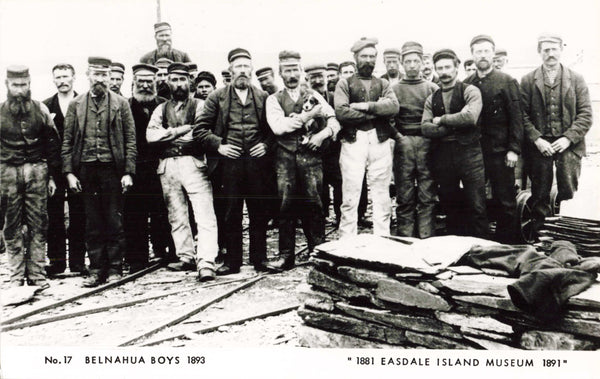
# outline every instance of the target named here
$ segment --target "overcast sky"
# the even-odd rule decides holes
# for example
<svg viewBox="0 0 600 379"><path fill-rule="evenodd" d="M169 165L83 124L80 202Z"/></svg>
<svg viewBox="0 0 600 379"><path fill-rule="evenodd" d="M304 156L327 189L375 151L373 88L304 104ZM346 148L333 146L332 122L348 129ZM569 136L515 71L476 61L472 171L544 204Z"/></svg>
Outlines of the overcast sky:
<svg viewBox="0 0 600 379"><path fill-rule="evenodd" d="M247 48L253 55L255 68L277 65L277 53L283 49L297 50L302 54L304 63L351 60L350 45L361 36L378 37L380 49L399 46L407 40L419 41L431 52L443 47L452 47L464 59L469 56L468 43L474 35L483 33L492 35L498 45L509 50L510 65L514 67L532 67L540 64L536 51L536 38L542 31L551 31L562 35L567 45L563 61L568 64L576 61L578 53L584 52L584 63L579 66L588 80L598 79L600 35L600 0L555 0L535 1L513 0L491 1L457 0L437 1L303 0L227 0L202 1L194 0L161 0L162 20L172 23L174 47L188 52L199 67L217 74L227 66L226 55L229 50L239 46ZM51 79L50 69L56 62L71 62L79 73L76 88L79 92L87 90L85 74L87 56L102 55L124 63L128 68L124 93L129 95L130 66L136 63L143 54L155 48L153 25L156 20L156 0L0 0L0 73L4 78L7 64L25 64L31 67L33 98L42 99L55 92ZM376 69L383 70L381 60ZM6 98L3 88L0 98Z"/></svg>

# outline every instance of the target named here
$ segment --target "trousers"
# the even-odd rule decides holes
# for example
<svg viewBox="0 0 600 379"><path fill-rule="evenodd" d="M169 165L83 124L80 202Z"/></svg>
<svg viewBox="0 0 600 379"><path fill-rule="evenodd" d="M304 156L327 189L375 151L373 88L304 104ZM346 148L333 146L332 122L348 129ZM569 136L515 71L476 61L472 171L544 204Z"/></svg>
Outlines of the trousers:
<svg viewBox="0 0 600 379"><path fill-rule="evenodd" d="M509 244L518 243L516 191L515 184L515 175L514 168L507 167L505 163L505 152L497 153L484 153L485 175L490 181L493 197L493 202L496 212L496 230L494 239L500 243ZM488 209L488 216L491 212Z"/></svg>

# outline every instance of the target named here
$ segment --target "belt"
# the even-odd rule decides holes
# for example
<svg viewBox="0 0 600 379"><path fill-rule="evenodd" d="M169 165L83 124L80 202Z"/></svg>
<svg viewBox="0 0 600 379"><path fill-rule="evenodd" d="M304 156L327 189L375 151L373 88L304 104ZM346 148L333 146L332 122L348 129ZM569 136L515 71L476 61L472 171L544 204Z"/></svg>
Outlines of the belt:
<svg viewBox="0 0 600 379"><path fill-rule="evenodd" d="M191 146L176 145L172 145L165 149L163 151L160 156L161 160L166 158L183 156L194 155L194 148Z"/></svg>

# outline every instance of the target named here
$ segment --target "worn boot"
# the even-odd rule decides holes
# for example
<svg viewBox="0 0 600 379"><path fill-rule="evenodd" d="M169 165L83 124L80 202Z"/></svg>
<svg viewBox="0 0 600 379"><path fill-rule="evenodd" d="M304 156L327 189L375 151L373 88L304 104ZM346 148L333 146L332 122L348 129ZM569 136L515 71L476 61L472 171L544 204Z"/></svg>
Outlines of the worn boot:
<svg viewBox="0 0 600 379"><path fill-rule="evenodd" d="M273 272L280 272L292 269L295 264L295 258L294 254L284 254L282 253L277 260L276 260L265 265L267 269Z"/></svg>

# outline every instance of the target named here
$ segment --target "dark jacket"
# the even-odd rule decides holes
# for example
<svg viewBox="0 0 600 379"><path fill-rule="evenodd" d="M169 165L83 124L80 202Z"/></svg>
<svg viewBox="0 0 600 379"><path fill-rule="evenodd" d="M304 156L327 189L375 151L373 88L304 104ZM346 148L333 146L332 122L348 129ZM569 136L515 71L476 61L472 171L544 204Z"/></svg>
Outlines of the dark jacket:
<svg viewBox="0 0 600 379"><path fill-rule="evenodd" d="M149 145L146 139L146 131L152 114L156 107L167 100L164 98L158 96L150 102L146 103L141 103L133 97L129 98L128 101L133 117L136 130L137 150L137 163L157 163L159 158L159 152L157 148L149 146Z"/></svg>
<svg viewBox="0 0 600 379"><path fill-rule="evenodd" d="M588 88L582 76L562 65L561 101L562 105L562 121L564 129L563 136L569 139L572 144L569 148L580 157L585 156L585 142L584 137L592 125L592 110ZM542 135L546 121L546 109L544 89L544 83L542 67L541 66L523 77L521 81L521 89L524 123L525 138L531 143L535 142Z"/></svg>
<svg viewBox="0 0 600 379"><path fill-rule="evenodd" d="M110 116L109 125L109 144L116 167L121 175L130 174L135 174L137 150L136 143L136 132L133 117L127 100L113 92L109 91L110 102L109 107ZM64 123L64 137L61 151L64 174L73 173L77 175L79 171L86 125L85 120L89 96L89 91L78 96L70 103Z"/></svg>
<svg viewBox="0 0 600 379"><path fill-rule="evenodd" d="M199 120L194 126L193 135L194 140L200 143L204 152L206 152L209 176L215 171L219 161L224 158L217 151L221 143L222 139L226 137L228 132L229 113L234 89L232 85L228 85L212 92L205 101L203 110ZM259 127L262 132L261 141L267 145L267 149L271 150L275 142L274 135L267 122L266 117L266 107L265 105L268 93L252 85L248 89L253 92L253 96L259 120Z"/></svg>
<svg viewBox="0 0 600 379"><path fill-rule="evenodd" d="M383 142L390 138L399 137L399 133L390 123L391 118L397 114L399 109L399 103L387 80L371 77L371 86L368 94L359 77L355 74L347 79L340 79L337 84L334 96L334 100L336 116L340 123L341 129L338 138L353 143L356 139L356 132L359 127L371 123L376 130L379 142ZM359 111L351 108L349 104L358 102L368 102L369 108L367 112Z"/></svg>
<svg viewBox="0 0 600 379"><path fill-rule="evenodd" d="M170 53L165 57L175 62L191 62L191 60L188 55L188 54L182 51L176 49L172 49ZM147 64L154 65L157 60L162 57L158 53L157 49L149 52L144 55L140 58L140 62Z"/></svg>
<svg viewBox="0 0 600 379"><path fill-rule="evenodd" d="M43 101L43 102L47 107L50 113L55 115L53 120L61 138L63 137L65 114L64 116L60 107L58 98L58 94L54 94L54 95L50 97ZM74 96L77 97L78 96L77 92L74 92Z"/></svg>
<svg viewBox="0 0 600 379"><path fill-rule="evenodd" d="M509 75L493 68L490 73L483 78L479 78L477 72L466 79L464 83L474 85L481 90L483 106L480 117L481 132L482 136L481 141L484 153L496 153L512 151L520 155L523 136L523 120L520 99L519 85L516 80Z"/></svg>

